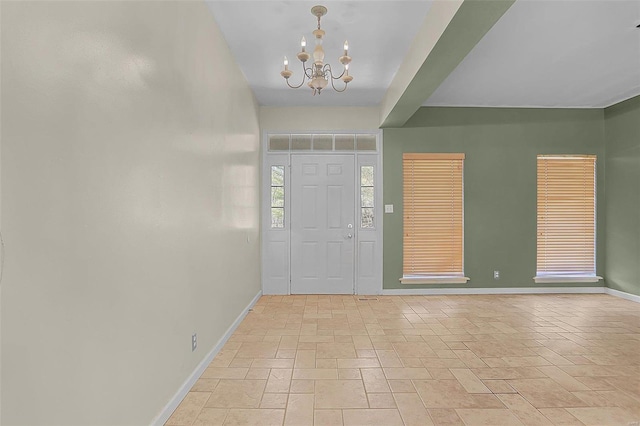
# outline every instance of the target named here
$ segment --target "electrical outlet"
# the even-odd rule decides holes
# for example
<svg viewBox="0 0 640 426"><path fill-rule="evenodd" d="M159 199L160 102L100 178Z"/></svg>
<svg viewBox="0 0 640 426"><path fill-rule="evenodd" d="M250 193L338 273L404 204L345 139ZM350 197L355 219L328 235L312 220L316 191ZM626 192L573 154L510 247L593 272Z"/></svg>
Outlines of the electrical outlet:
<svg viewBox="0 0 640 426"><path fill-rule="evenodd" d="M192 342L191 346L192 348L192 352L196 350L197 346L197 334L193 334L192 337Z"/></svg>
<svg viewBox="0 0 640 426"><path fill-rule="evenodd" d="M499 280L500 278L500 271L498 270L494 270L494 274L493 275L495 280Z"/></svg>

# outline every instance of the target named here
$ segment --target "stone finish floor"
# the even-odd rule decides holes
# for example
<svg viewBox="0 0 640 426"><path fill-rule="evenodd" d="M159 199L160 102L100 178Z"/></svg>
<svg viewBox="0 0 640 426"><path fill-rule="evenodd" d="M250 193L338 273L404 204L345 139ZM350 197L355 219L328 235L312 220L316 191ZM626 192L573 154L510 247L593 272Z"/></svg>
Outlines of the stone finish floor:
<svg viewBox="0 0 640 426"><path fill-rule="evenodd" d="M263 296L202 375L169 420L166 425L421 425L640 425L640 304L607 295L485 295L475 296Z"/></svg>

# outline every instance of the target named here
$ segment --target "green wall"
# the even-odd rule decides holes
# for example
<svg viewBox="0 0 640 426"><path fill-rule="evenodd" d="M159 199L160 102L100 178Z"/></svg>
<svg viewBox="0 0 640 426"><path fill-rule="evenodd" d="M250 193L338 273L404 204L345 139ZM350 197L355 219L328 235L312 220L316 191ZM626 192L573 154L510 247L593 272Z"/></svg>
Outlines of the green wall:
<svg viewBox="0 0 640 426"><path fill-rule="evenodd" d="M383 288L388 289L402 288L503 287L528 287L543 286L532 281L536 271L536 154L594 154L598 156L598 194L604 194L604 113L602 109L518 109L496 108L439 108L423 107L401 128L384 129L384 204L394 204L394 214L384 214L384 275ZM402 275L402 156L404 152L465 152L465 275L471 279L466 285L428 285L400 284L399 279ZM604 203L598 203L597 240L597 274L604 274ZM500 270L500 280L493 280L493 270ZM572 284L557 284L566 287ZM590 284L573 284L579 286Z"/></svg>
<svg viewBox="0 0 640 426"><path fill-rule="evenodd" d="M605 110L606 188L606 253L607 263L605 271L607 286L617 290L640 295L640 95Z"/></svg>

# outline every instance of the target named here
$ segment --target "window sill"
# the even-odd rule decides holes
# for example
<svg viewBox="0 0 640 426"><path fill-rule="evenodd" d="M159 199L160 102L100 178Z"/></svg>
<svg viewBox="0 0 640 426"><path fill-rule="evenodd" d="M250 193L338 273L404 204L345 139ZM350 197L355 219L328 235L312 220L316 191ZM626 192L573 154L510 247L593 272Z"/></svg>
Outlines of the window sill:
<svg viewBox="0 0 640 426"><path fill-rule="evenodd" d="M459 276L451 277L416 277L409 276L407 277L403 277L398 280L403 284L466 284L471 278L465 277L457 277Z"/></svg>
<svg viewBox="0 0 640 426"><path fill-rule="evenodd" d="M556 275L549 275L545 276L537 276L533 278L535 283L570 283L574 282L579 283L595 283L600 281L603 278L599 276L575 275L568 276Z"/></svg>

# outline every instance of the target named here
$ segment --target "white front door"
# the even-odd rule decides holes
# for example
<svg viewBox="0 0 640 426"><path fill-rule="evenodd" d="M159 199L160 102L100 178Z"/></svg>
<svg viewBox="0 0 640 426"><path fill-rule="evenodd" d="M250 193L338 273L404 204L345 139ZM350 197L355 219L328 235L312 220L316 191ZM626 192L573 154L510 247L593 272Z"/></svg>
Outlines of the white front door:
<svg viewBox="0 0 640 426"><path fill-rule="evenodd" d="M291 168L291 294L354 294L355 195L354 178L354 155L304 155L292 155Z"/></svg>

